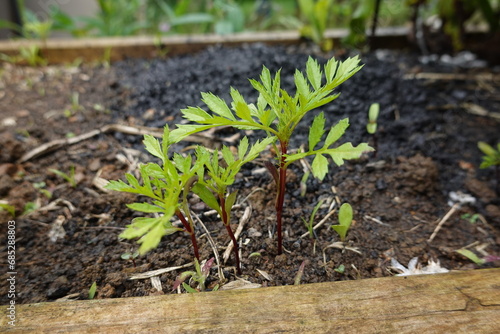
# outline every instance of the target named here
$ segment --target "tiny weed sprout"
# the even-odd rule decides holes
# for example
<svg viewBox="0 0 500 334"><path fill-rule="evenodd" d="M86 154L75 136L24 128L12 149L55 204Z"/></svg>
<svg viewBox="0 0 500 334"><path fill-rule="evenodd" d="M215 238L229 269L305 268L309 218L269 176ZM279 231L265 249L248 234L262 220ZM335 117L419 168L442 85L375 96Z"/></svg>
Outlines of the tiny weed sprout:
<svg viewBox="0 0 500 334"><path fill-rule="evenodd" d="M7 203L0 202L0 211L6 210L12 217L15 217L15 213L16 209L14 206Z"/></svg>
<svg viewBox="0 0 500 334"><path fill-rule="evenodd" d="M222 158L225 168L219 162L219 153L216 149L212 154L208 149L199 146L196 153L199 161L204 161L207 172L207 179L200 178L197 183L193 186L192 191L197 194L204 203L209 207L217 211L222 219L224 225L232 241L237 271L241 276L241 270L238 246L236 239L230 225L231 211L237 197L237 192L228 192L228 187L234 183L237 174L243 165L255 159L274 139L274 137L267 138L250 146L246 136L239 143L236 159L228 147L224 146L221 151Z"/></svg>
<svg viewBox="0 0 500 334"><path fill-rule="evenodd" d="M479 258L476 254L469 250L465 249L458 249L460 250L456 250L456 252L462 255L472 261L476 264L480 266L487 262L483 259Z"/></svg>
<svg viewBox="0 0 500 334"><path fill-rule="evenodd" d="M174 283L173 290L176 290L181 284L188 293L204 291L206 288L205 283L206 285L206 280L210 274L210 270L214 263L215 258L212 258L207 261L201 266L199 262L195 258L195 271L187 271L180 274ZM198 283L197 287L198 288L194 289L189 285L184 282L184 281L191 276L191 280Z"/></svg>
<svg viewBox="0 0 500 334"><path fill-rule="evenodd" d="M314 223L314 219L316 215L317 212L321 206L323 204L324 200L320 200L316 205L313 210L310 216L308 221L306 221L303 217L302 219L308 231L309 235L312 241L314 238L314 231L313 227Z"/></svg>
<svg viewBox="0 0 500 334"><path fill-rule="evenodd" d="M377 153L378 147L377 124L377 120L379 115L380 107L379 103L373 103L372 105L371 103L368 113L368 122L366 128L368 133L372 136L374 149L375 149L374 154L375 158Z"/></svg>
<svg viewBox="0 0 500 334"><path fill-rule="evenodd" d="M106 185L107 189L144 195L152 199L152 203L134 203L126 205L131 209L146 213L154 213L159 215L152 217L143 217L135 218L120 237L126 239L140 238L138 242L140 243L139 254L143 254L157 247L162 237L180 231L184 231L190 235L195 257L199 260L199 255L193 223L187 205L187 194L197 178L203 179L203 169L204 161L200 160L193 162L190 156L185 157L175 153L171 161L168 156L168 151L171 144L169 140L170 132L167 125L164 129L163 140L161 144L157 139L149 135L145 135L144 140L145 147L148 152L161 160L162 164L151 163L140 165L139 170L142 180L142 186L136 177L131 174L125 174L128 184L123 181L111 181ZM184 229L173 226L170 220L175 214L180 220Z"/></svg>
<svg viewBox="0 0 500 334"><path fill-rule="evenodd" d="M54 169L49 169L49 171L53 173L62 178L69 183L71 187L75 188L77 184L75 177L75 167L71 165L69 174L67 174L61 171Z"/></svg>
<svg viewBox="0 0 500 334"><path fill-rule="evenodd" d="M136 259L139 255L139 252L137 251L133 253L126 252L128 253L124 253L121 255L121 259L126 260L132 260L134 268L136 267L135 257Z"/></svg>
<svg viewBox="0 0 500 334"><path fill-rule="evenodd" d="M296 70L294 78L296 89L294 97L281 88L280 70L272 77L270 71L264 67L259 81L251 79L250 83L259 93L256 105L247 103L242 95L234 88L229 89L232 100L231 107L221 98L211 93L202 93L202 101L210 108L211 114L199 107L189 107L182 110L183 117L197 124L180 124L170 133L170 141L175 142L197 132L220 126L229 126L245 130L262 130L267 134L267 138L275 138L272 142L276 156L276 164L269 162L266 165L274 179L277 186L275 207L276 211L278 254L283 251L282 222L287 170L290 164L306 157L314 157L311 167L313 176L321 180L327 175L329 163L325 156L330 156L336 165L341 166L345 160L359 158L362 154L373 150L368 144L362 143L355 147L349 142L336 147L333 146L344 133L349 125L348 119L341 120L329 130L322 144L318 147L325 133L325 115L319 112L310 126L308 151L290 154L289 143L296 127L307 113L332 101L338 97L339 93L333 93L335 88L347 80L362 68L357 56L341 62L332 58L324 65L323 70L316 60L310 57L306 64L306 73Z"/></svg>
<svg viewBox="0 0 500 334"><path fill-rule="evenodd" d="M496 149L485 142L478 142L478 147L484 154L480 168L483 169L493 166L495 166L496 172L496 191L500 196L500 143L498 143Z"/></svg>
<svg viewBox="0 0 500 334"><path fill-rule="evenodd" d="M345 203L340 207L339 212L339 225L333 225L332 228L336 231L340 238L342 242L344 241L350 226L352 222L353 215L353 211L351 205L347 203Z"/></svg>
<svg viewBox="0 0 500 334"><path fill-rule="evenodd" d="M497 144L497 149L496 149L485 142L480 141L479 143L478 141L478 148L485 154L482 158L482 162L480 166L481 169L490 167L491 166L500 166L500 143Z"/></svg>
<svg viewBox="0 0 500 334"><path fill-rule="evenodd" d="M97 284L95 281L91 286L88 292L88 299L92 300L95 297L97 289Z"/></svg>
<svg viewBox="0 0 500 334"><path fill-rule="evenodd" d="M377 121L379 113L380 107L379 103L375 103L371 104L369 109L368 116L367 132L372 135L376 134L377 126Z"/></svg>
<svg viewBox="0 0 500 334"><path fill-rule="evenodd" d="M474 214L466 213L461 215L461 218L468 221L469 223L474 224L479 220L481 219L481 218L480 214L476 213Z"/></svg>
<svg viewBox="0 0 500 334"><path fill-rule="evenodd" d="M333 270L341 274L344 274L345 272L345 266L342 264L340 265L336 268Z"/></svg>
<svg viewBox="0 0 500 334"><path fill-rule="evenodd" d="M28 215L34 212L38 209L40 205L36 202L33 202L31 201L26 203L23 209L23 211L21 215L22 216Z"/></svg>

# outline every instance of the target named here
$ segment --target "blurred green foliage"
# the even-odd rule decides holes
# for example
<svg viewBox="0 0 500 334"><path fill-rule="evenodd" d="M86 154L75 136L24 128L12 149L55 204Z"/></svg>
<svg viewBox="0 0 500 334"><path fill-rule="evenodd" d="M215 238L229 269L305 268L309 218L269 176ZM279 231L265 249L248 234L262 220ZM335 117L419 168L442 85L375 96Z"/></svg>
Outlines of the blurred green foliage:
<svg viewBox="0 0 500 334"><path fill-rule="evenodd" d="M331 41L325 38L325 30L329 28L347 28L349 32L343 43L357 47L364 45L367 40L367 28L404 25L419 18L425 20L432 17L437 17L441 20L442 32L449 36L455 49L461 49L465 24L469 22L481 22L488 26L491 32L497 31L500 24L500 0L329 0L161 0L95 0L98 10L93 17L71 17L54 5L50 6L46 18L42 20L24 7L24 0L18 0L22 19L24 24L20 26L7 21L0 21L0 27L12 30L22 37L46 40L53 31L64 31L76 37L87 36L125 36L143 34L150 34L159 36L171 34L204 33L226 34L247 31L298 29L303 37L310 39L326 51L332 48Z"/></svg>

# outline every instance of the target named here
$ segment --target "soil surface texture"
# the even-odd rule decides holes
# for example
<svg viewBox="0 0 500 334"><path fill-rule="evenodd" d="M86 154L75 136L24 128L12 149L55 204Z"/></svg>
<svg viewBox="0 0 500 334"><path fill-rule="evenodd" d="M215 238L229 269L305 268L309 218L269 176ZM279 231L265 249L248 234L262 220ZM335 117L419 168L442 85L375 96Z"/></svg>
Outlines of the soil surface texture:
<svg viewBox="0 0 500 334"><path fill-rule="evenodd" d="M455 251L465 247L487 262L482 267L498 267L500 251L500 199L496 192L495 168L479 169L482 154L477 147L478 140L494 144L500 141L500 70L480 64L428 57L423 62L417 55L380 51L360 55L364 68L340 87L341 96L323 108L328 127L348 116L351 125L339 142L369 143L378 150L338 167L331 163L330 172L322 182L312 178L302 179L308 164L293 164L288 173L284 215L284 254L277 256L274 206L276 185L263 164L273 158L269 151L243 169L233 188L240 195L232 219L233 231L243 221L240 243L243 276L236 275L232 254L225 262L222 256L230 241L220 219L194 197L190 199L192 209L209 231L196 224L201 259L208 260L218 253L226 283L242 279L259 286L289 285L300 279L300 284L390 276L399 272L391 267L391 258L406 266L416 256L423 267L432 259L448 270L469 270L480 266ZM131 60L107 66L101 64L31 68L4 63L0 69L0 200L5 209L0 211L1 267L7 262L7 222L15 219L16 251L15 267L18 304L69 299L87 299L90 286L96 281L98 299L174 293L172 287L177 276L193 266L163 271L154 278L130 279L140 273L186 265L194 260L189 235L180 232L163 238L158 248L143 256L123 258L139 249L135 240L121 240L118 236L137 214L125 205L138 200L135 195L103 191L104 180L123 179L126 172L136 173L138 164L154 160L143 149L141 131L184 122L179 111L187 106L202 106L200 92L209 91L228 100L230 86L237 88L249 102L255 102L257 96L247 78L257 79L264 65L274 72L281 68L282 88L294 93L293 75L296 68L303 70L309 54L306 48L269 47L257 44L234 48L214 47L198 54L167 59ZM319 200L324 200L314 219L317 224L342 203L350 203L354 210L354 221L343 244L331 226L339 223L336 211L310 237L304 223ZM236 145L244 134L254 141L263 137L258 131L241 132L226 128L213 131L197 139L211 148ZM451 192L467 193L476 201L456 207L433 239L429 240L439 221L452 209ZM319 110L306 116L297 129L290 146L293 150L307 144L308 126ZM376 139L366 132L368 107L376 101L381 106ZM0 282L0 304L8 303L8 273L3 269ZM196 142L183 142L173 147L174 151L190 154ZM220 282L219 271L214 266L207 281L210 289ZM314 55L323 64L329 56L345 59L347 53L338 51L330 55ZM74 186L54 170L70 175L74 168ZM61 140L48 148L43 145L55 140ZM209 242L208 233L215 242L216 251ZM41 146L39 154L30 153ZM7 211L14 208L15 218Z"/></svg>

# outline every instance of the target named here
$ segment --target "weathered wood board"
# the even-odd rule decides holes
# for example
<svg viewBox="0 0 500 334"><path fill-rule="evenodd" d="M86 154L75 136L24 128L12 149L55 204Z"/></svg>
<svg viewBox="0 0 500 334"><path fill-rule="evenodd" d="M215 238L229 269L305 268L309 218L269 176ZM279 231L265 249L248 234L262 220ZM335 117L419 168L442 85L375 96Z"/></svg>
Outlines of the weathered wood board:
<svg viewBox="0 0 500 334"><path fill-rule="evenodd" d="M247 32L225 35L204 34L192 35L177 35L159 38L151 36L114 37L66 39L48 39L45 44L39 40L16 40L0 41L0 52L9 55L14 55L18 53L20 48L36 45L40 48L43 56L50 63L67 63L79 59L86 62L107 60L114 61L130 58L149 58L157 56L162 53L172 56L193 53L214 45L234 46L258 42L268 44L278 44L283 45L298 44L300 40L300 35L298 31L280 31L278 32ZM374 41L378 46L389 48L402 48L408 44L407 36L408 30L404 28L379 28ZM347 29L333 29L325 31L325 37L333 40L334 45L339 45L341 39L347 35ZM107 53L109 53L109 59L105 59Z"/></svg>
<svg viewBox="0 0 500 334"><path fill-rule="evenodd" d="M16 327L8 326L5 306L1 307L0 332L13 333L188 333L500 333L500 269L485 269L444 274L384 278L241 290L131 298L18 305L16 309Z"/></svg>

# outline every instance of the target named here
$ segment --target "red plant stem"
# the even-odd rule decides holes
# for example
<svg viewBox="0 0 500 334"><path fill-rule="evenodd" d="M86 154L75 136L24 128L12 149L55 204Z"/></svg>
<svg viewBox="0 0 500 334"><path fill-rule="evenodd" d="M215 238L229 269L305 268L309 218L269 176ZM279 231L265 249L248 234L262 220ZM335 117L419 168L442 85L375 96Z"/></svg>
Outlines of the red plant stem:
<svg viewBox="0 0 500 334"><path fill-rule="evenodd" d="M180 220L184 227L187 233L190 235L194 253L194 255L199 262L201 260L200 259L198 247L194 230L191 224L187 221L185 217L180 210L176 209L176 214Z"/></svg>
<svg viewBox="0 0 500 334"><path fill-rule="evenodd" d="M225 200L224 196L219 194L219 198L220 206L222 214L222 220L231 239L233 243L233 251L235 256L235 260L238 274L240 275L242 274L241 269L239 255L239 248L236 239L232 230L230 226L227 213L225 207Z"/></svg>
<svg viewBox="0 0 500 334"><path fill-rule="evenodd" d="M277 227L278 249L278 255L282 254L283 247L282 232L282 215L283 211L285 190L286 182L286 174L287 170L286 161L286 157L288 142L281 142L281 159L279 169L279 181L277 187L277 197L275 205L277 216Z"/></svg>

